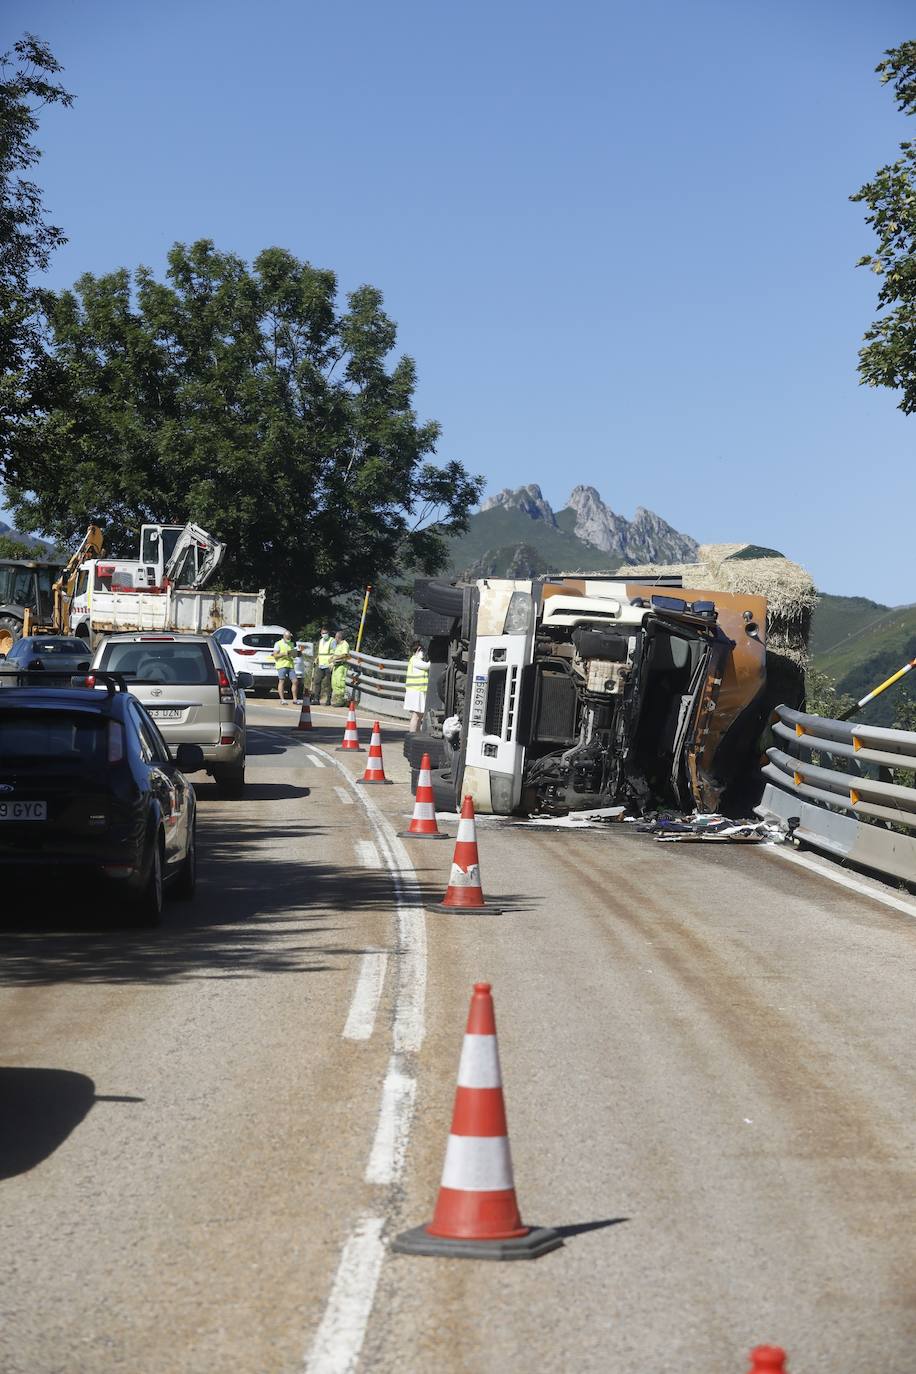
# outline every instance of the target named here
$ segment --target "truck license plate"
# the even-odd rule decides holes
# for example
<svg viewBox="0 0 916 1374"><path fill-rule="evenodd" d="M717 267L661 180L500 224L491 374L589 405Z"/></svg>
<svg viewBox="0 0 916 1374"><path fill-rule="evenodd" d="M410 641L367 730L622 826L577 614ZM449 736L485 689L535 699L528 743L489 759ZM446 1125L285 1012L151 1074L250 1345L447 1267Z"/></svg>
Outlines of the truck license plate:
<svg viewBox="0 0 916 1374"><path fill-rule="evenodd" d="M470 722L472 726L479 726L483 723L487 686L487 680L485 676L479 676L475 678L472 700Z"/></svg>
<svg viewBox="0 0 916 1374"><path fill-rule="evenodd" d="M152 718L159 720L180 720L183 713L180 709L153 708L149 711Z"/></svg>
<svg viewBox="0 0 916 1374"><path fill-rule="evenodd" d="M0 801L0 820L21 821L45 821L47 817L47 801Z"/></svg>

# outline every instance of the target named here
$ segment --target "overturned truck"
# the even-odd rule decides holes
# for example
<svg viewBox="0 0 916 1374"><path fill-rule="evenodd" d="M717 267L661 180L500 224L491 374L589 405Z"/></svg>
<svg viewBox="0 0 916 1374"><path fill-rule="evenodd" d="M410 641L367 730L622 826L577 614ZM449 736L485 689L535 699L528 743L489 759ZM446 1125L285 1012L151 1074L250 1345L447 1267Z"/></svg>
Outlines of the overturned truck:
<svg viewBox="0 0 916 1374"><path fill-rule="evenodd" d="M415 630L429 642L430 678L426 714L419 734L407 737L405 751L415 772L424 751L431 755L437 806L451 810L470 794L479 813L563 815L574 811L621 805L638 815L658 808L747 811L759 786L760 737L776 703L802 697L803 671L781 656L778 671L768 676L766 597L756 593L691 588L680 574L618 575L545 576L531 580L489 579L463 585L419 578L415 585Z"/></svg>

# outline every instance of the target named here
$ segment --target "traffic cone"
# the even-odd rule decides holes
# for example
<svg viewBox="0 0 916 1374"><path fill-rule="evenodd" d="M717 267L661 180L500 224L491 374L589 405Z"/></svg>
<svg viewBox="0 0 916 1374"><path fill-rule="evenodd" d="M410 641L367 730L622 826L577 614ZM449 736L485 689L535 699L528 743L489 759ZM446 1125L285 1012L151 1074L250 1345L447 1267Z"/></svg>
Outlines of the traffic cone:
<svg viewBox="0 0 916 1374"><path fill-rule="evenodd" d="M475 983L460 1061L451 1131L447 1145L442 1181L432 1222L397 1235L391 1247L400 1253L491 1259L533 1259L563 1244L561 1235L553 1229L527 1227L521 1221L514 1184L503 1094L491 986L487 983Z"/></svg>
<svg viewBox="0 0 916 1374"><path fill-rule="evenodd" d="M748 1374L788 1374L785 1362L787 1357L785 1351L779 1347L765 1346L758 1346L750 1352L751 1363Z"/></svg>
<svg viewBox="0 0 916 1374"><path fill-rule="evenodd" d="M384 771L379 721L375 721L373 726L366 768L363 777L357 780L358 783L368 785L373 784L392 785L391 781L386 778Z"/></svg>
<svg viewBox="0 0 916 1374"><path fill-rule="evenodd" d="M298 720L297 730L304 731L313 729L312 724L310 708L310 694L306 691L303 695L299 721Z"/></svg>
<svg viewBox="0 0 916 1374"><path fill-rule="evenodd" d="M337 751L345 751L364 752L359 743L356 718L355 705L352 699L349 703L347 719L342 743L337 747Z"/></svg>
<svg viewBox="0 0 916 1374"><path fill-rule="evenodd" d="M431 763L429 753L424 753L421 760L413 814L407 830L398 833L399 837L407 837L425 839L445 839L450 838L438 830L435 810L434 795L431 780Z"/></svg>
<svg viewBox="0 0 916 1374"><path fill-rule="evenodd" d="M473 802L470 796L466 796L463 801L448 887L442 901L428 906L428 910L500 913L505 908L487 902L482 891Z"/></svg>

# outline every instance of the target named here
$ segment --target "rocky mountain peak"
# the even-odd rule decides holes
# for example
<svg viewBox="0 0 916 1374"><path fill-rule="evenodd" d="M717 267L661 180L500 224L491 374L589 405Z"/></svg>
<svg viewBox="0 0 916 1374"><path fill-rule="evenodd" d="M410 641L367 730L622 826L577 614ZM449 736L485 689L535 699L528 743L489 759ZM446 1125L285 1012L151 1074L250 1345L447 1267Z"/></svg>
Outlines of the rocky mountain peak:
<svg viewBox="0 0 916 1374"><path fill-rule="evenodd" d="M576 515L574 532L577 537L609 553L621 556L624 561L638 563L688 562L696 561L698 544L691 536L682 534L653 512L644 507L637 507L633 521L629 521L608 507L593 486L577 485L571 493L568 506Z"/></svg>
<svg viewBox="0 0 916 1374"><path fill-rule="evenodd" d="M533 483L514 489L506 488L495 495L487 498L481 504L481 512L500 507L509 510L515 509L535 520L542 520L550 526L556 526L556 518L552 508L545 498L538 484Z"/></svg>

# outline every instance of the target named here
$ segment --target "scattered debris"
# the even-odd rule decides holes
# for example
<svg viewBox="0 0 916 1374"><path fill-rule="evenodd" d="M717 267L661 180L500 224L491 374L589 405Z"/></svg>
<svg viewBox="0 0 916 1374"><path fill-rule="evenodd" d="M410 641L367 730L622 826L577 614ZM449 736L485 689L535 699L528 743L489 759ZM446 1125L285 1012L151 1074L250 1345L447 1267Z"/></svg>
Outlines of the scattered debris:
<svg viewBox="0 0 916 1374"><path fill-rule="evenodd" d="M636 822L637 831L654 834L658 841L670 842L758 843L785 839L785 830L783 826L761 820L735 820L716 813L695 813L687 817L662 816Z"/></svg>

